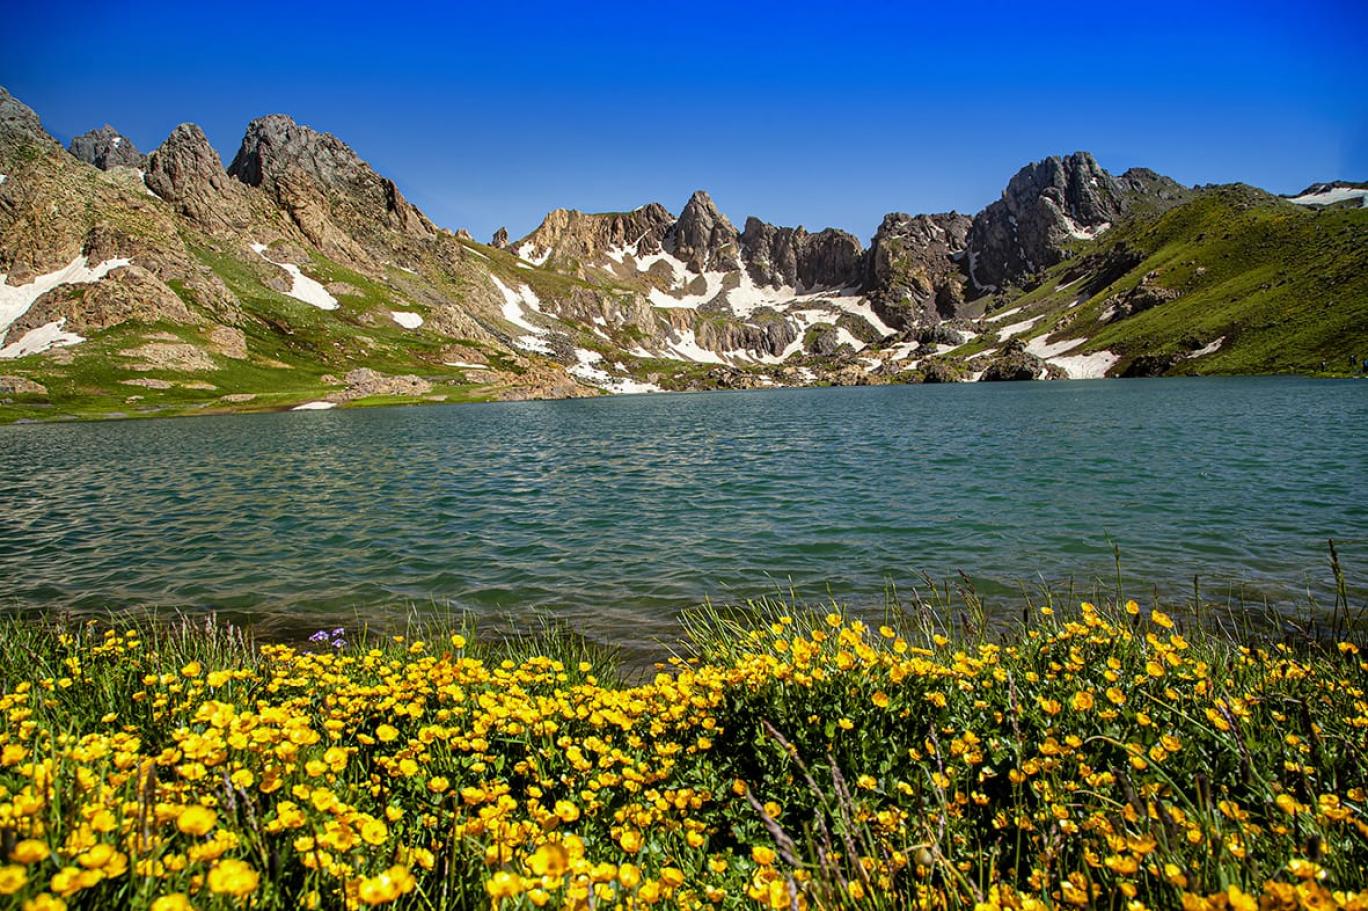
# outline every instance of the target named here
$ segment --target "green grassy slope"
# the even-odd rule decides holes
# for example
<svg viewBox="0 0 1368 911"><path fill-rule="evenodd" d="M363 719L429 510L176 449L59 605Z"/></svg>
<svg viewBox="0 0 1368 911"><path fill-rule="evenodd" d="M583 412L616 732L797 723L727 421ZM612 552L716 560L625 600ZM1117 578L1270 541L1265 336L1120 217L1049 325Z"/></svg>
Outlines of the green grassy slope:
<svg viewBox="0 0 1368 911"><path fill-rule="evenodd" d="M1202 190L1190 201L1153 218L1138 218L1117 226L1096 241L1079 243L1075 257L1048 270L1031 288L1005 295L1001 305L1022 310L996 325L1041 317L1022 337L1088 338L1072 355L1107 349L1123 356L1113 373L1120 373L1137 356L1164 358L1168 373L1197 374L1298 373L1340 375L1352 372L1350 357L1368 357L1368 209L1338 206L1318 209L1299 206L1245 185L1231 185ZM1109 306L1148 278L1149 286L1177 292L1178 297L1123 318L1107 320ZM1125 250L1133 253L1134 264L1118 274L1108 274L1107 265L1122 261ZM986 339L954 352L963 355L991 346ZM1192 353L1223 338L1215 352L1192 358Z"/></svg>

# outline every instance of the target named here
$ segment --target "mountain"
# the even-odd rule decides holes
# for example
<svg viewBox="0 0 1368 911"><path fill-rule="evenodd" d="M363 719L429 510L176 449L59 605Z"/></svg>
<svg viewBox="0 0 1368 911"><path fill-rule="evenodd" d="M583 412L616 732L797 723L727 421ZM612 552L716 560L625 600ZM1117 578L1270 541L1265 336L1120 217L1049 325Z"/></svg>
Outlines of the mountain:
<svg viewBox="0 0 1368 911"><path fill-rule="evenodd" d="M1366 186L1337 180L1285 200L1241 185L1187 188L1144 168L1113 176L1084 152L1028 164L1009 180L1002 196L976 215L889 213L866 245L846 231L775 225L751 215L737 225L700 189L674 214L654 201L629 212L551 211L535 230L515 241L501 228L488 246L436 225L344 141L277 113L251 122L227 167L196 125L183 123L146 156L108 125L77 137L63 150L32 110L0 88L0 420L172 414L421 401L516 399L657 390L1207 372L1347 372L1349 356L1365 353Z"/></svg>
<svg viewBox="0 0 1368 911"><path fill-rule="evenodd" d="M145 168L146 157L137 150L133 143L108 124L102 127L74 137L67 150L75 157L102 170L108 170L113 167L128 167L139 169Z"/></svg>

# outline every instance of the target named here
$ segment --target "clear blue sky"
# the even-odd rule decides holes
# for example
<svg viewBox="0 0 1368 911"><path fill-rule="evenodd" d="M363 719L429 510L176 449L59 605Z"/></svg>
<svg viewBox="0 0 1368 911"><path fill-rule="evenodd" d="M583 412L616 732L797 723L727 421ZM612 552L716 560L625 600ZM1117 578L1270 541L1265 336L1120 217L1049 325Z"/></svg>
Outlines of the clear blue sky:
<svg viewBox="0 0 1368 911"><path fill-rule="evenodd" d="M533 228L548 208L627 209L654 200L677 212L693 189L706 188L738 225L751 213L777 223L843 227L867 239L885 211L975 211L993 199L1021 164L1048 155L1088 148L1112 171L1145 164L1187 183L1246 181L1280 193L1333 177L1368 180L1368 3L1155 2L1115 4L792 2L582 4L523 0L475 4L266 3L257 5L8 2L4 14L0 83L37 110L60 140L109 121L149 151L180 121L198 122L227 162L252 117L280 111L346 140L440 224L482 237L504 223L516 237Z"/></svg>

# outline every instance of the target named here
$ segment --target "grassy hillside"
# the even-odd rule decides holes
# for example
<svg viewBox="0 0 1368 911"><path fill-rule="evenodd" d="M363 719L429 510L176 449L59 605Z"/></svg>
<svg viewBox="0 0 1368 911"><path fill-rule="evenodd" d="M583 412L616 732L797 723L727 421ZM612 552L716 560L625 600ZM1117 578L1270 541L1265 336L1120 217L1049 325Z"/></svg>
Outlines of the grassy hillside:
<svg viewBox="0 0 1368 911"><path fill-rule="evenodd" d="M1354 372L1350 359L1368 357L1368 209L1347 207L1311 208L1292 204L1251 187L1235 185L1208 189L1156 218L1121 223L1095 242L1079 244L1075 257L1049 270L1034 288L1005 297L1000 306L1023 308L1004 323L1042 316L1022 337L1087 338L1087 343L1070 354L1108 349L1122 356L1115 373L1140 356L1173 360L1164 372L1187 374L1297 373L1339 375ZM1108 309L1144 283L1177 296L1124 318L1107 320ZM1109 274L1108 267L1134 258L1120 274ZM1192 358L1192 354L1223 339L1213 352Z"/></svg>

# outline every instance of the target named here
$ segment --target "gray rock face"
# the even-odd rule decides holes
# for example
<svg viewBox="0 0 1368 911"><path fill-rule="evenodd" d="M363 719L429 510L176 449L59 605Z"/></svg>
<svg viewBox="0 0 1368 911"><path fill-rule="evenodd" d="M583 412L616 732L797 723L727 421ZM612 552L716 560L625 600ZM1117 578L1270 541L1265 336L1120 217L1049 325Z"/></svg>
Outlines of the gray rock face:
<svg viewBox="0 0 1368 911"><path fill-rule="evenodd" d="M415 207L409 204L392 181L379 175L349 147L334 136L299 125L286 115L272 115L252 121L227 172L242 183L259 188L283 207L307 237L326 252L357 256L359 246L368 249L392 247L384 236L386 230L417 239L435 235L434 225Z"/></svg>
<svg viewBox="0 0 1368 911"><path fill-rule="evenodd" d="M146 156L139 152L130 140L125 137L111 126L107 124L102 127L80 135L72 139L68 151L75 157L102 170L107 170L113 167L122 166L143 169L146 164Z"/></svg>
<svg viewBox="0 0 1368 911"><path fill-rule="evenodd" d="M862 248L858 239L846 232L829 228L811 235L802 227L793 228L772 226L753 216L748 218L740 238L741 254L753 281L758 285L775 287L788 286L802 291L829 288L843 288L858 284L862 273Z"/></svg>
<svg viewBox="0 0 1368 911"><path fill-rule="evenodd" d="M666 244L667 248L693 272L737 270L741 266L739 245L740 235L726 217L718 209L705 191L699 190L693 194L674 225Z"/></svg>
<svg viewBox="0 0 1368 911"><path fill-rule="evenodd" d="M779 356L797 336L794 328L787 320L775 319L757 323L745 323L731 320L702 322L697 329L697 338L700 345L713 351L730 351L743 350L765 355Z"/></svg>
<svg viewBox="0 0 1368 911"><path fill-rule="evenodd" d="M1065 243L1074 238L1093 236L1125 215L1129 207L1124 188L1086 152L1078 152L1063 158L1051 157L1022 168L1009 182L1001 197L976 216L968 238L968 268L971 281L978 290L992 290L1057 263L1065 256Z"/></svg>
<svg viewBox="0 0 1368 911"><path fill-rule="evenodd" d="M38 144L44 146L57 146L56 142L43 128L39 117L32 109L0 87L0 151L8 151L24 144Z"/></svg>
<svg viewBox="0 0 1368 911"><path fill-rule="evenodd" d="M582 263L599 261L607 251L635 246L638 255L647 255L661 251L663 241L674 223L674 217L660 203L651 203L630 212L586 213L577 210L557 209L549 213L538 228L517 243L516 249L528 248L528 255L539 257L548 253L551 259L577 261Z"/></svg>
<svg viewBox="0 0 1368 911"><path fill-rule="evenodd" d="M179 211L213 233L223 234L237 232L250 222L244 189L224 172L221 160L199 127L193 124L182 124L174 129L165 141L149 155L144 179L147 187L159 197L176 206Z"/></svg>
<svg viewBox="0 0 1368 911"><path fill-rule="evenodd" d="M509 237L506 227L500 226L491 237L490 246L500 249L504 249L508 247Z"/></svg>
<svg viewBox="0 0 1368 911"><path fill-rule="evenodd" d="M1181 297L1181 292L1158 283L1158 272L1152 271L1143 276L1140 282L1134 287L1109 297L1104 301L1100 317L1103 322L1115 322L1148 310Z"/></svg>
<svg viewBox="0 0 1368 911"><path fill-rule="evenodd" d="M1002 347L1000 354L986 366L980 378L980 382L1026 381L1043 378L1058 378L1063 375L1059 368L1047 364L1037 356L1027 353L1023 343L1018 339L1012 339Z"/></svg>
<svg viewBox="0 0 1368 911"><path fill-rule="evenodd" d="M863 286L872 307L884 322L895 328L904 328L920 322L937 322L958 316L966 298L966 281L960 263L973 222L968 216L952 213L913 216L902 213L891 213L885 216L864 259Z"/></svg>
<svg viewBox="0 0 1368 911"><path fill-rule="evenodd" d="M1192 191L1170 178L1147 168L1136 167L1127 170L1116 178L1118 184L1122 187L1128 203L1133 207L1137 204L1146 204L1164 209L1170 208L1191 198Z"/></svg>

